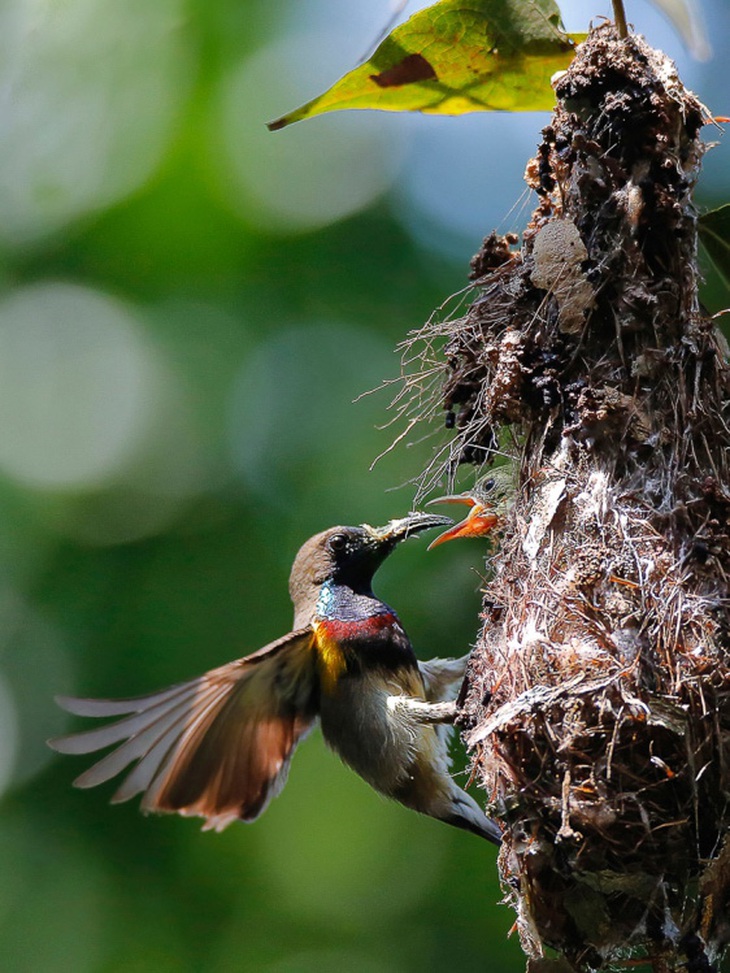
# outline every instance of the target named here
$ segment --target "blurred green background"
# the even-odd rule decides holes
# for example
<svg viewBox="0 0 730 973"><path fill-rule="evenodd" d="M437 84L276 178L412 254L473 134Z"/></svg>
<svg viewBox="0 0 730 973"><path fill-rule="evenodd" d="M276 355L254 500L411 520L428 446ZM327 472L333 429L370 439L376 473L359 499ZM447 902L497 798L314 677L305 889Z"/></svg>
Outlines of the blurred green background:
<svg viewBox="0 0 730 973"><path fill-rule="evenodd" d="M333 523L383 522L410 509L416 477L443 433L421 429L369 471L371 461L391 443L387 391L352 401L398 373L397 342L466 281L468 259L491 228L520 229L532 204L520 180L547 116L471 116L459 119L352 114L325 117L270 136L263 123L319 92L355 63L388 20L388 0L343 4L337 0L2 0L0 7L0 903L0 969L11 972L218 971L394 973L519 970L523 962L495 878L493 847L385 802L337 762L315 733L297 753L288 787L257 824L203 835L196 820L142 817L134 805L108 807L110 788L82 793L69 785L89 761L53 756L43 741L75 724L52 703L53 694L135 695L188 678L256 648L289 629L288 569L302 540ZM378 592L396 606L422 657L462 654L477 631L479 545L450 545L424 557L424 542L404 546L380 572ZM662 18L642 0L634 0L629 18L678 59L682 75L715 113L730 114L724 77L730 24L724 0L704 5L716 60L692 63ZM710 152L700 200L705 206L727 201L730 178L726 144ZM608 2L564 4L570 30L586 29L586 14L608 14ZM717 289L707 299L716 310L727 298Z"/></svg>

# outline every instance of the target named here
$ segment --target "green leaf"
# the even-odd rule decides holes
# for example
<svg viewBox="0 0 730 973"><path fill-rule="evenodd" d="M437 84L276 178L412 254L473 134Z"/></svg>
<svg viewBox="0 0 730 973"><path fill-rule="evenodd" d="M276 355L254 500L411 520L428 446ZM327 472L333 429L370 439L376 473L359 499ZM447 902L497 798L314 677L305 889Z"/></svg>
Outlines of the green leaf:
<svg viewBox="0 0 730 973"><path fill-rule="evenodd" d="M730 203L723 206L700 217L698 225L700 239L713 263L724 280L730 287Z"/></svg>
<svg viewBox="0 0 730 973"><path fill-rule="evenodd" d="M504 110L551 110L556 102L550 81L555 73L565 69L573 58L574 47L585 35L567 35L561 31L559 10L554 0L440 0L392 31L369 60L344 76L322 95L268 125L271 131L327 111L347 109L376 109L392 111L416 111L455 115L475 111Z"/></svg>

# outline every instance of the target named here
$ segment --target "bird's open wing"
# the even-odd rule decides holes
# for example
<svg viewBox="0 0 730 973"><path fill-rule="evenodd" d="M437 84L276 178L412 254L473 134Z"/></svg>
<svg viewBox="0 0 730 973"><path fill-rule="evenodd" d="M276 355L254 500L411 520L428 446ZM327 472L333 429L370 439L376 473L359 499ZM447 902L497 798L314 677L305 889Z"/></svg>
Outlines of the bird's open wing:
<svg viewBox="0 0 730 973"><path fill-rule="evenodd" d="M316 717L316 678L312 628L307 627L293 632L246 657L212 670L199 678L147 696L124 700L104 700L61 697L57 700L64 709L81 716L122 716L119 720L91 730L54 739L48 744L60 753L86 754L114 745L119 745L73 782L84 789L105 782L135 764L111 800L119 803L143 792L142 809L159 812L175 812L207 818L204 828L220 830L237 818L249 821L257 817L285 784L290 758L299 740L309 731Z"/></svg>

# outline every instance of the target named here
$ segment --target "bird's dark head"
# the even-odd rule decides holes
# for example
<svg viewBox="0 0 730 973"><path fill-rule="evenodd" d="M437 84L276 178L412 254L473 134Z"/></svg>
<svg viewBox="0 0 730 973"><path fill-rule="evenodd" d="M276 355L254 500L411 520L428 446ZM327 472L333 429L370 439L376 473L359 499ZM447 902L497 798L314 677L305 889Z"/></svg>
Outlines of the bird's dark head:
<svg viewBox="0 0 730 973"><path fill-rule="evenodd" d="M451 524L452 520L443 516L420 513L413 513L376 529L369 525L333 527L310 538L300 549L295 559L290 576L289 587L292 600L297 609L309 601L316 590L327 581L345 585L356 591L369 591L375 571L400 542L427 529Z"/></svg>

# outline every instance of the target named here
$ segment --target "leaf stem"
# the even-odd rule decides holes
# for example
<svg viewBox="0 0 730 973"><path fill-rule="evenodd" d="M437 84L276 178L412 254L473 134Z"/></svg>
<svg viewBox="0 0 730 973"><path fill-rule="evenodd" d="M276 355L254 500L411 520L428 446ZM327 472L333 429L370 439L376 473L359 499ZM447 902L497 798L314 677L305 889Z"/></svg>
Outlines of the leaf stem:
<svg viewBox="0 0 730 973"><path fill-rule="evenodd" d="M628 37L628 31L624 7L623 0L612 0L613 5L614 17L615 22L618 33L620 39L624 39Z"/></svg>

